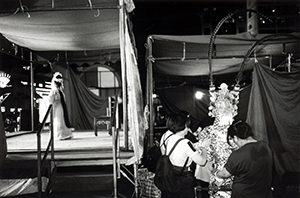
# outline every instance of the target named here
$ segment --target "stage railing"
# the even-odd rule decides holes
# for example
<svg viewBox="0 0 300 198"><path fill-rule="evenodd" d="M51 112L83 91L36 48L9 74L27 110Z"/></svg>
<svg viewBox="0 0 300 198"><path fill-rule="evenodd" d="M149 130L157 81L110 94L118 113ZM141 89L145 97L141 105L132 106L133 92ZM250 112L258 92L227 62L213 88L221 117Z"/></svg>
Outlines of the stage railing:
<svg viewBox="0 0 300 198"><path fill-rule="evenodd" d="M42 171L45 166L47 157L51 147L51 161L55 160L54 159L54 151L53 132L53 122L52 109L52 105L50 105L40 126L39 130L38 130L36 136L37 134L37 170L38 190L38 198L41 198L42 196ZM48 143L47 147L42 160L41 141L41 133L49 116L50 114L50 139ZM52 171L51 169L51 173L52 175Z"/></svg>
<svg viewBox="0 0 300 198"><path fill-rule="evenodd" d="M111 116L108 122L106 123L109 123L109 130L111 131L112 137L112 141L113 161L113 197L115 198L119 197L118 188L118 184L117 180L121 178L121 173L124 178L125 178L132 184L135 186L134 190L133 195L137 195L134 197L138 197L137 181L136 177L137 173L137 168L135 164L134 167L134 172L133 174L124 166L121 167L125 170L124 172L121 168L120 157L120 123L119 106L118 95L116 95L115 98L114 106L111 112ZM131 177L135 178L132 181Z"/></svg>

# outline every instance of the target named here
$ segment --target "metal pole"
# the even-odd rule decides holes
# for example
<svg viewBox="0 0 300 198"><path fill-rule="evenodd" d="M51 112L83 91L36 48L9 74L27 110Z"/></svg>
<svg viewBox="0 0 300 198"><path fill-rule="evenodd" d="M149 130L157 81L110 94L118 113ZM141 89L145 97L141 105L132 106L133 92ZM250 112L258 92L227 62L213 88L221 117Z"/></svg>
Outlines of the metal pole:
<svg viewBox="0 0 300 198"><path fill-rule="evenodd" d="M147 40L148 49L149 53L149 57L147 58L148 62L147 71L147 102L149 110L149 141L147 147L147 149L149 145L153 145L154 137L153 139L154 134L153 129L153 96L152 98L153 92L153 83L152 76L153 78L152 63L152 37L148 37Z"/></svg>
<svg viewBox="0 0 300 198"><path fill-rule="evenodd" d="M33 56L31 51L30 54L30 77L31 85L30 83L31 87L31 130L34 131L34 119L35 121L34 116L34 92L35 94L34 85L34 78L33 63Z"/></svg>
<svg viewBox="0 0 300 198"><path fill-rule="evenodd" d="M53 123L53 105L51 110L50 117L50 130L52 142L51 145L51 161L54 162L54 138Z"/></svg>
<svg viewBox="0 0 300 198"><path fill-rule="evenodd" d="M125 44L124 37L125 39L124 30L125 29L124 26L124 2L123 0L119 0L120 9L119 14L119 30L120 44L121 64L122 83L122 87L123 111L123 124L124 130L123 128L124 134L124 144L125 150L128 150L128 115L127 96L127 88L126 69L126 63L125 50L124 48Z"/></svg>
<svg viewBox="0 0 300 198"><path fill-rule="evenodd" d="M114 198L117 198L118 193L117 188L117 166L116 162L117 164L116 157L116 143L115 128L114 126L110 127L112 128L112 144L113 160L113 184L114 182L113 189L114 187L113 192L114 192L113 194ZM112 124L111 122L110 124Z"/></svg>
<svg viewBox="0 0 300 198"><path fill-rule="evenodd" d="M37 133L37 172L38 188L38 198L41 198L42 196L42 189L41 172L41 140L40 133Z"/></svg>
<svg viewBox="0 0 300 198"><path fill-rule="evenodd" d="M137 173L137 167L138 169L137 163L134 163L134 174L135 188L135 192L136 198L138 198L139 197L138 190Z"/></svg>

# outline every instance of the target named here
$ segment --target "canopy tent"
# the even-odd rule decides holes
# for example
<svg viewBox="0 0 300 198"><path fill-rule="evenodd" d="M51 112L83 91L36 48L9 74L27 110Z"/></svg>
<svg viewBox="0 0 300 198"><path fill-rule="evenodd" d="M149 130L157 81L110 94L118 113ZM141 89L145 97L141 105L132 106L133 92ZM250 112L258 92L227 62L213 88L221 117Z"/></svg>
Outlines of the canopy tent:
<svg viewBox="0 0 300 198"><path fill-rule="evenodd" d="M210 35L192 36L180 36L158 35L152 35L148 37L149 43L148 58L154 61L154 73L178 76L209 76L208 57L208 51L210 39ZM240 65L244 58L245 54L254 42L266 36L266 34L261 34L254 36L249 33L243 33L235 35L218 35L214 45L213 66L212 71L214 75L224 74L238 72L240 69ZM278 65L282 59L277 56L282 57L287 53L298 51L299 47L295 43L295 39L287 38L280 38L275 40L265 43L256 49L256 56L260 61L269 62L266 58L270 56L274 57L273 62L274 65ZM253 65L247 65L246 70L252 70ZM300 35L295 32L295 36Z"/></svg>
<svg viewBox="0 0 300 198"><path fill-rule="evenodd" d="M123 101L131 101L127 105L123 105L123 110L125 141L128 140L128 130L130 131L132 144L135 154L135 163L141 158L143 145L141 144L143 137L142 115L141 90L139 79L136 72L137 68L135 50L135 44L128 15L134 8L134 4L132 0L95 0L91 1L77 0L39 0L35 1L27 0L0 0L0 32L7 42L1 42L1 48L3 53L9 54L20 59L25 59L31 64L45 63L51 66L52 72L47 74L50 79L55 71L59 71L63 73L66 96L66 101L71 124L77 129L91 129L93 126L93 117L102 116L103 110L107 105L108 99L97 96L89 90L87 88L70 68L73 63L79 66L86 64L104 63L108 61L112 62L121 61L122 83L122 93ZM128 142L125 142L125 146L128 150ZM128 75L128 72L135 76Z"/></svg>
<svg viewBox="0 0 300 198"><path fill-rule="evenodd" d="M192 36L180 36L158 35L152 35L148 37L148 44L147 57L148 61L147 96L147 104L152 103L152 92L157 93L183 86L187 87L191 86L193 92L201 89L206 95L209 87L209 78L208 51L210 39L210 35ZM222 35L218 36L214 44L214 51L212 63L212 73L214 77L214 84L217 86L224 82L231 86L235 84L237 75L240 70L240 66L244 59L246 53L255 42L265 37L267 34L261 34L254 36L248 33L233 35ZM255 56L259 62L268 65L273 68L282 69L280 66L285 66L287 55L293 53L293 62L292 67L298 68L299 64L294 62L299 55L299 48L298 43L292 38L283 36L264 43L257 47L255 52L251 59ZM243 77L240 83L243 87L251 84L252 80L252 72L254 64L252 61L249 61L243 70ZM205 116L198 117L195 123L198 127L200 120L206 119L207 111L206 107L201 110ZM294 33L293 36L299 37L299 33ZM174 100L172 93L168 98ZM207 121L202 127L212 121ZM190 108L187 110L196 111ZM193 103L198 101L193 99ZM170 109L165 109L169 113Z"/></svg>
<svg viewBox="0 0 300 198"><path fill-rule="evenodd" d="M119 49L120 43L119 36L119 28L120 22L119 10L121 5L118 0L113 0L109 1L105 0L86 1L78 0L54 0L56 1L44 0L33 1L27 0L11 0L0 2L1 10L1 31L2 35L12 42L20 46L28 48L34 51L77 51L100 50ZM127 1L125 5L128 12L130 12L134 9L134 5L132 1Z"/></svg>
<svg viewBox="0 0 300 198"><path fill-rule="evenodd" d="M289 104L293 107L288 107L288 109L298 109L299 93L299 79L300 66L299 62L300 52L299 43L300 33L292 33L291 37L281 36L266 41L257 46L255 50L242 70L243 75L239 84L241 85L240 96L238 107L238 114L234 119L248 121L254 128L257 136L261 139L269 141L272 147L275 151L280 150L276 157L276 170L282 175L286 171L291 171L300 172L299 167L300 157L295 154L298 143L294 140L299 140L299 115L294 111L288 111L282 107ZM210 35L194 36L184 36L152 35L148 37L147 48L147 106L152 107L154 104L153 94L157 94L166 114L183 110L189 111L192 121L192 130L195 131L199 126L203 128L213 124L213 119L208 116L210 76L208 57L208 52L210 40ZM248 33L233 35L220 35L216 37L213 50L212 64L213 84L218 87L223 82L229 85L230 90L236 84L238 72L241 71L240 65L245 59L246 54L256 42L268 35L260 34L253 36ZM263 88L257 90L256 86L266 81L260 81L253 83L253 72L255 67L259 67L257 61L261 65L267 65L268 69L270 73L274 72L277 76L272 78L280 80L281 88L275 88L276 81L268 82L268 87L264 86L266 95L262 94L262 96L256 99L255 93L263 93ZM152 145L155 127L150 124L150 129L148 134L149 138L148 146ZM149 108L150 112L149 120L151 124L154 122L155 112L154 108ZM273 97L280 97L272 94L283 95L280 104L271 102ZM202 99L198 100L195 97L195 91L200 91L204 94ZM290 84L292 91L283 91L285 83ZM276 116L280 111L290 115L284 118ZM264 107L265 113L255 107L259 104ZM275 110L272 105L277 106L280 110ZM296 119L287 120L291 116ZM279 124L277 130L269 130L276 128ZM264 78L268 79L271 77L265 76ZM260 122L265 119L265 123ZM259 103L255 102L259 99ZM287 129L288 133L284 133Z"/></svg>
<svg viewBox="0 0 300 198"><path fill-rule="evenodd" d="M1 9L0 14L0 32L7 40L11 42L11 46L4 46L4 52L6 48L15 49L14 53L22 57L24 52L23 48L34 52L34 62L44 62L48 63L52 66L59 65L68 70L68 65L75 63L79 66L86 63L91 65L95 63L103 63L107 61L115 62L122 59L123 71L125 67L124 49L125 45L124 39L125 26L128 26L130 22L127 17L125 12L129 13L134 9L134 5L133 1L129 0L125 2L117 0L110 1L102 0L91 1L73 0L60 0L56 1L42 0L36 1L24 0L22 1L15 0L11 1L1 1L0 4ZM131 29L126 29L130 35L132 37ZM80 122L81 118L77 117L75 122ZM134 39L131 44L134 49ZM88 124L87 128L91 128L91 124ZM72 106L67 104L70 110ZM81 114L88 113L83 111ZM65 71L62 73L68 75ZM86 127L81 128L86 130Z"/></svg>
<svg viewBox="0 0 300 198"><path fill-rule="evenodd" d="M134 5L132 1L128 1L123 7L122 1L107 1L103 0L93 1L84 1L80 0L72 1L50 1L46 0L34 1L17 1L1 1L0 33L14 46L29 49L34 52L35 57L33 61L40 62L48 62L52 67L58 65L62 67L62 73L67 75L68 65L75 63L80 66L83 63L103 63L108 60L113 61L121 60L121 50L124 50L124 44L121 43L120 37L124 35L124 27L127 23L124 21L123 8L126 8L128 12L134 10ZM72 125L77 128L87 129L92 127L92 116L99 116L99 113L91 115L89 111L69 112L73 117ZM67 88L66 93L68 109L73 109L70 102L74 96ZM101 105L99 104L89 109L97 109L101 110L106 104ZM65 81L65 87L68 87L70 81ZM16 49L17 53L21 53L22 49ZM85 113L89 115L88 118L84 118ZM85 103L80 101L79 106ZM90 121L86 124L86 119ZM104 103L104 99L100 99Z"/></svg>

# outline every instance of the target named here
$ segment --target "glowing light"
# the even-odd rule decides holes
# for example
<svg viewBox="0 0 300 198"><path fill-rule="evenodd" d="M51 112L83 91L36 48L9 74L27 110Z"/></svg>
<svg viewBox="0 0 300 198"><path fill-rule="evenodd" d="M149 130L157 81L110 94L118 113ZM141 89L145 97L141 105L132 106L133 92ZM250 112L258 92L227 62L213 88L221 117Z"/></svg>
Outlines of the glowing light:
<svg viewBox="0 0 300 198"><path fill-rule="evenodd" d="M203 98L204 94L204 93L200 91L196 91L195 96L195 98L199 100Z"/></svg>

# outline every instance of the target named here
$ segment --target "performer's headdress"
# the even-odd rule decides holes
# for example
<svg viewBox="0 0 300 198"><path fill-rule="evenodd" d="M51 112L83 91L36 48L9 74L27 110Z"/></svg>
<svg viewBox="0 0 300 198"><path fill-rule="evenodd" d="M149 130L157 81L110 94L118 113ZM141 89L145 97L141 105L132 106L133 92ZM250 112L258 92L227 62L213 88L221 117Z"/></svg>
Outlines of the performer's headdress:
<svg viewBox="0 0 300 198"><path fill-rule="evenodd" d="M62 74L59 72L55 72L53 76L53 81L61 83L63 82Z"/></svg>
<svg viewBox="0 0 300 198"><path fill-rule="evenodd" d="M61 86L57 88L62 89L63 89L63 78L61 73L59 72L55 72L53 75L52 82L52 86L55 86L53 88L56 86L53 84L59 83L60 85L58 86Z"/></svg>

